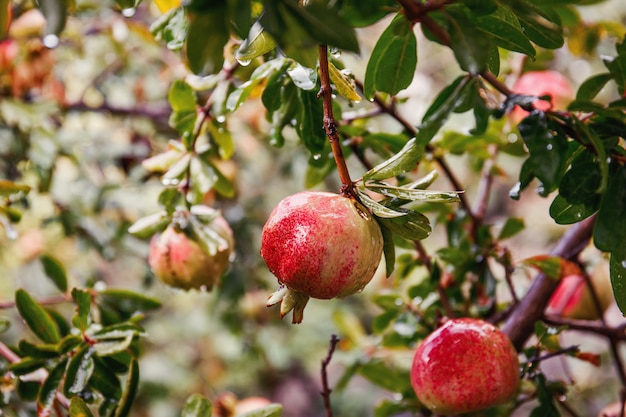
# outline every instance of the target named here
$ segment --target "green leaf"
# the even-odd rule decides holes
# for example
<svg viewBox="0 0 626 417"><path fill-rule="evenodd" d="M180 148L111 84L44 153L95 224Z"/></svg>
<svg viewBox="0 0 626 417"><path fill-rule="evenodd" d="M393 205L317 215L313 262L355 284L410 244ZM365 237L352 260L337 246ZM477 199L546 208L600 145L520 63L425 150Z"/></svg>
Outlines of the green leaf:
<svg viewBox="0 0 626 417"><path fill-rule="evenodd" d="M600 195L597 191L601 185L602 177L598 164L595 162L586 162L580 164L572 165L571 169L565 173L561 181L559 188L560 195L570 203L577 205L584 205L590 207L596 207L600 199Z"/></svg>
<svg viewBox="0 0 626 417"><path fill-rule="evenodd" d="M133 358L127 378L124 392L115 413L115 417L126 417L129 415L132 404L136 395L139 382L139 366L137 360Z"/></svg>
<svg viewBox="0 0 626 417"><path fill-rule="evenodd" d="M235 57L240 63L245 64L249 63L250 61L275 49L276 43L272 36L263 29L259 22L255 22L251 27L247 37L239 47L235 53Z"/></svg>
<svg viewBox="0 0 626 417"><path fill-rule="evenodd" d="M59 386L64 377L67 359L63 359L56 364L48 374L41 387L37 401L38 405L38 411L41 416L49 415L55 400Z"/></svg>
<svg viewBox="0 0 626 417"><path fill-rule="evenodd" d="M626 242L626 166L620 166L617 170L609 179L608 189L602 197L594 228L593 236L596 247L602 251L614 253L621 253L624 249L624 242Z"/></svg>
<svg viewBox="0 0 626 417"><path fill-rule="evenodd" d="M92 337L97 342L93 344L93 348L100 357L110 356L125 351L129 348L135 337L141 334L136 330L131 329L127 330L115 330L99 332Z"/></svg>
<svg viewBox="0 0 626 417"><path fill-rule="evenodd" d="M223 124L219 124L216 119L212 119L208 125L209 131L212 139L218 146L218 151L219 155L222 159L226 160L231 158L234 152L234 144L233 139L231 133Z"/></svg>
<svg viewBox="0 0 626 417"><path fill-rule="evenodd" d="M298 63L294 63L294 64L288 67L286 72L293 82L294 85L300 89L307 90L314 90L317 86L317 75L315 70L307 68L302 65Z"/></svg>
<svg viewBox="0 0 626 417"><path fill-rule="evenodd" d="M612 77L618 85L618 90L621 97L626 91L626 54L622 53L619 53L619 46L624 44L622 43L617 45L619 55L611 60L605 60L604 62Z"/></svg>
<svg viewBox="0 0 626 417"><path fill-rule="evenodd" d="M475 85L475 81L472 77L466 76L459 77L441 91L426 112L424 116L416 138L419 142L425 144L429 142L441 128L452 112L467 102L468 97L471 95Z"/></svg>
<svg viewBox="0 0 626 417"><path fill-rule="evenodd" d="M477 28L490 34L497 45L505 49L522 53L534 58L536 54L534 47L523 32L518 19L509 7L500 3L497 9L494 13L484 16L478 17Z"/></svg>
<svg viewBox="0 0 626 417"><path fill-rule="evenodd" d="M226 12L226 6L225 2L219 2L217 6L206 9L201 12L197 12L189 11L189 17L190 25L186 45L186 55L188 64L190 69L194 74L205 75L216 74L221 70L224 62L224 57L223 48L230 38L230 34Z"/></svg>
<svg viewBox="0 0 626 417"><path fill-rule="evenodd" d="M449 18L450 46L453 51L457 61L462 69L472 74L477 74L486 70L491 44L489 37L477 27L475 23L462 12L453 13L451 8Z"/></svg>
<svg viewBox="0 0 626 417"><path fill-rule="evenodd" d="M59 330L56 323L44 308L39 305L24 289L18 289L15 294L16 306L21 316L33 333L41 340L46 343L55 344L59 342L60 338Z"/></svg>
<svg viewBox="0 0 626 417"><path fill-rule="evenodd" d="M337 69L337 67L331 62L329 62L329 76L331 81L335 87L338 94L346 98L347 99L356 103L360 102L361 98L356 89L356 87L353 79L349 77Z"/></svg>
<svg viewBox="0 0 626 417"><path fill-rule="evenodd" d="M549 209L549 213L556 223L564 225L576 223L581 221L587 218L597 211L597 207L589 207L582 204L572 204L559 194L554 199Z"/></svg>
<svg viewBox="0 0 626 417"><path fill-rule="evenodd" d="M385 261L386 269L386 277L389 277L393 272L395 268L395 263L396 259L395 252L395 245L393 239L393 235L390 230L385 227L381 227L381 230L383 238L383 252Z"/></svg>
<svg viewBox="0 0 626 417"><path fill-rule="evenodd" d="M577 92L576 96L576 100L589 101L596 97L597 95L608 82L613 79L613 75L609 73L601 73L590 77L583 82L580 86Z"/></svg>
<svg viewBox="0 0 626 417"><path fill-rule="evenodd" d="M556 189L559 184L565 169L568 147L567 138L561 127L547 118L542 112L535 112L524 119L518 126L519 131L530 153L530 155L522 167L542 182L542 188L539 193L544 196Z"/></svg>
<svg viewBox="0 0 626 417"><path fill-rule="evenodd" d="M203 396L199 394L193 394L187 399L181 414L181 417L211 417L212 413L212 403L208 399Z"/></svg>
<svg viewBox="0 0 626 417"><path fill-rule="evenodd" d="M52 280L55 285L61 292L65 293L67 290L67 278L65 270L63 265L55 258L49 255L43 255L39 257L44 269L46 276Z"/></svg>
<svg viewBox="0 0 626 417"><path fill-rule="evenodd" d="M74 301L76 305L76 312L72 319L72 324L77 328L83 332L89 327L90 321L91 298L91 294L87 291L77 288L73 288L71 293Z"/></svg>
<svg viewBox="0 0 626 417"><path fill-rule="evenodd" d="M358 373L372 383L389 391L399 393L408 392L412 390L410 383L409 371L407 370L396 368L381 360L374 359L361 365L358 370Z"/></svg>
<svg viewBox="0 0 626 417"><path fill-rule="evenodd" d="M357 39L355 30L341 16L335 7L327 7L323 2L309 2L303 7L295 0L280 0L285 6L285 10L292 14L292 15L309 34L314 39L320 44L324 44L352 52L359 53L359 44Z"/></svg>
<svg viewBox="0 0 626 417"><path fill-rule="evenodd" d="M44 367L49 359L41 358L37 358L25 357L16 362L12 363L8 365L8 370L18 377L24 375L34 372Z"/></svg>
<svg viewBox="0 0 626 417"><path fill-rule="evenodd" d="M148 238L164 230L168 226L171 221L171 215L163 210L146 216L139 219L128 228L129 233L139 238Z"/></svg>
<svg viewBox="0 0 626 417"><path fill-rule="evenodd" d="M514 218L512 217L507 219L500 232L497 240L503 240L511 237L522 231L525 227L524 220L520 218Z"/></svg>
<svg viewBox="0 0 626 417"><path fill-rule="evenodd" d="M410 22L402 14L398 14L380 36L373 50L367 65L364 83L364 94L367 99L372 99L376 91L386 92L393 96L408 86L412 81L417 63L417 41Z"/></svg>
<svg viewBox="0 0 626 417"><path fill-rule="evenodd" d="M189 27L189 23L184 12L184 8L178 7L170 10L165 14L161 16L151 24L149 30L154 36L156 40L165 42L168 49L177 51L182 48L187 37Z"/></svg>
<svg viewBox="0 0 626 417"><path fill-rule="evenodd" d="M549 277L555 279L561 279L562 263L561 258L554 256L546 256L540 255L523 260L522 262L524 265L531 266L539 270Z"/></svg>
<svg viewBox="0 0 626 417"><path fill-rule="evenodd" d="M92 356L95 350L90 346L85 344L71 359L68 364L65 377L64 386L64 392L67 397L69 397L73 394L79 394L86 388L87 384L93 373L95 365Z"/></svg>
<svg viewBox="0 0 626 417"><path fill-rule="evenodd" d="M407 211L406 215L402 217L390 218L384 218L380 217L378 220L383 226L402 237L410 241L422 240L430 235L432 229L428 218L420 213L412 211Z"/></svg>
<svg viewBox="0 0 626 417"><path fill-rule="evenodd" d="M626 314L626 250L622 249L620 252L611 254L610 261L610 276L614 297L619 308L622 314Z"/></svg>
<svg viewBox="0 0 626 417"><path fill-rule="evenodd" d="M273 59L259 66L252 74L249 80L233 91L229 96L226 102L226 106L229 111L234 111L242 104L243 104L255 88L266 79L268 79L268 86L272 84L270 80L271 80L273 76L283 74L293 62L292 60L284 58L286 59Z"/></svg>
<svg viewBox="0 0 626 417"><path fill-rule="evenodd" d="M168 99L173 111L180 112L195 112L197 103L195 94L191 86L182 80L175 80L172 84L168 92Z"/></svg>
<svg viewBox="0 0 626 417"><path fill-rule="evenodd" d="M7 319L0 317L0 333L2 333L6 331L10 328L11 324L11 322Z"/></svg>
<svg viewBox="0 0 626 417"><path fill-rule="evenodd" d="M317 97L316 93L312 91L307 91L300 89L298 90L299 102L299 108L296 114L297 122L296 128L298 135L312 155L319 155L324 149L326 141L326 135L323 124L323 108L322 103Z"/></svg>
<svg viewBox="0 0 626 417"><path fill-rule="evenodd" d="M281 417L283 409L282 405L277 403L273 403L258 409L238 415L237 417Z"/></svg>
<svg viewBox="0 0 626 417"><path fill-rule="evenodd" d="M397 198L410 201L419 201L435 203L446 203L459 202L460 200L457 192L430 191L426 190L414 189L396 186L392 186L384 183L374 182L365 182L365 187L371 190L384 195L388 197Z"/></svg>
<svg viewBox="0 0 626 417"><path fill-rule="evenodd" d="M551 49L557 49L564 45L564 41L562 29L559 17L554 11L542 8L538 6L532 6L524 2L515 2L513 11L517 16L524 31L532 42L544 48Z"/></svg>
<svg viewBox="0 0 626 417"><path fill-rule="evenodd" d="M81 398L77 396L73 396L70 401L69 412L69 417L94 417L90 410L86 404Z"/></svg>
<svg viewBox="0 0 626 417"><path fill-rule="evenodd" d="M341 10L342 14L351 25L355 27L364 27L372 24L398 9L398 5L396 1L392 0L377 0L373 1L353 0L343 0L341 3Z"/></svg>
<svg viewBox="0 0 626 417"><path fill-rule="evenodd" d="M69 0L38 0L38 5L46 21L44 32L44 45L50 47L56 47L58 44L58 35L62 32L66 25L68 4ZM48 34L54 36L54 38L48 38ZM45 41L47 37L49 40Z"/></svg>
<svg viewBox="0 0 626 417"><path fill-rule="evenodd" d="M394 177L414 169L417 164L424 154L425 146L417 142L415 138L409 140L401 150L392 157L376 166L363 175L363 181L373 181L386 179Z"/></svg>
<svg viewBox="0 0 626 417"><path fill-rule="evenodd" d="M94 359L95 368L89 382L89 386L99 392L107 399L112 399L116 402L122 397L122 390L119 378L117 376L104 361L96 356Z"/></svg>
<svg viewBox="0 0 626 417"><path fill-rule="evenodd" d="M387 207L377 202L370 197L364 192L358 189L359 198L364 205L373 212L375 216L381 219L386 218L398 218L402 217L407 216L409 210L399 211L392 209L394 208Z"/></svg>

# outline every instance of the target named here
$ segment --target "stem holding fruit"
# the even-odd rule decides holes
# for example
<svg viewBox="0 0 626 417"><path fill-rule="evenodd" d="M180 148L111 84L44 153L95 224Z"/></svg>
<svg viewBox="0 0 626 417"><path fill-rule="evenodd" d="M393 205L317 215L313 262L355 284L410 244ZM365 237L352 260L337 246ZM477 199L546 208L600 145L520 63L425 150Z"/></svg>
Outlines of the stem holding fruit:
<svg viewBox="0 0 626 417"><path fill-rule="evenodd" d="M338 133L332 107L332 89L330 79L328 64L328 50L327 45L319 45L319 64L321 88L318 96L322 98L323 102L323 118L324 128L328 137L336 164L339 176L342 184L341 193L342 195L356 198L353 181L351 179L341 145L341 139Z"/></svg>

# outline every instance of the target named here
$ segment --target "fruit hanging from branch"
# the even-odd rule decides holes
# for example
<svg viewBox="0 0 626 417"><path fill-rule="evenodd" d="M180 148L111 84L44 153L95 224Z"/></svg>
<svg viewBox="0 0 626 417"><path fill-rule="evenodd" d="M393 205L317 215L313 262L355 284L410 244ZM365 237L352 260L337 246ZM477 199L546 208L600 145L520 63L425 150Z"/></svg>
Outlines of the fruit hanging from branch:
<svg viewBox="0 0 626 417"><path fill-rule="evenodd" d="M327 192L305 191L290 196L282 200L273 210L263 229L261 253L269 269L278 279L281 286L268 300L268 306L281 302L280 317L294 310L292 323L301 322L305 305L310 297L321 299L342 298L361 291L373 277L380 263L383 247L383 237L378 223L365 207L353 198Z"/></svg>
<svg viewBox="0 0 626 417"><path fill-rule="evenodd" d="M453 415L490 408L510 401L516 393L520 380L519 362L516 351L507 336L496 327L489 323L479 319L462 318L449 320L426 338L418 347L414 356L411 372L411 383L419 400L430 410L439 415Z"/></svg>
<svg viewBox="0 0 626 417"><path fill-rule="evenodd" d="M205 208L214 212L214 216L203 224L190 212L177 212L172 223L161 233L154 236L150 243L149 264L154 275L164 283L170 286L187 290L194 289L211 290L223 273L228 269L234 245L233 232L224 218L218 213L207 207Z"/></svg>

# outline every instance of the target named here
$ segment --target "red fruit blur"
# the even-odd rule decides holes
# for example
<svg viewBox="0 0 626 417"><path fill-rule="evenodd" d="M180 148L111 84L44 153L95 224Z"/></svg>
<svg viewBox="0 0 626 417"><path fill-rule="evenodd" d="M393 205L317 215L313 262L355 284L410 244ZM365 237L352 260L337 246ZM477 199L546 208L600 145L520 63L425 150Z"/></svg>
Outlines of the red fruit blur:
<svg viewBox="0 0 626 417"><path fill-rule="evenodd" d="M591 271L590 278L599 302L601 311L598 311L591 292L583 275L576 274L568 275L563 278L551 298L546 309L546 313L574 319L593 320L599 319L614 299L608 271L608 266L605 262L601 262Z"/></svg>
<svg viewBox="0 0 626 417"><path fill-rule="evenodd" d="M513 399L520 381L519 364L517 354L509 339L498 328L487 322L477 319L462 318L449 320L424 340L418 347L414 356L411 372L411 383L419 400L437 415L454 415L488 408L505 403Z"/></svg>
<svg viewBox="0 0 626 417"><path fill-rule="evenodd" d="M307 191L298 193L282 200L271 213L263 229L261 253L270 271L277 277L279 282L291 289L319 299L341 298L361 291L372 278L380 262L383 243L381 231L374 217L359 203L353 199L326 192Z"/></svg>
<svg viewBox="0 0 626 417"><path fill-rule="evenodd" d="M234 242L232 231L224 218L218 215L207 227L211 228L225 240L226 244L219 246L215 255L208 254L199 244L171 225L162 233L153 237L150 244L150 249L148 262L154 275L164 283L173 287L187 290L192 289L203 289L210 290L218 281L220 277L228 268Z"/></svg>
<svg viewBox="0 0 626 417"><path fill-rule="evenodd" d="M537 100L532 104L535 108L543 111L552 110L562 110L566 108L568 103L572 100L575 94L569 80L559 72L548 70L526 72L519 77L512 89L515 93L519 94L537 96L543 96L547 95L551 97L551 102L543 100ZM513 121L517 123L528 114L528 112L516 106L510 115Z"/></svg>

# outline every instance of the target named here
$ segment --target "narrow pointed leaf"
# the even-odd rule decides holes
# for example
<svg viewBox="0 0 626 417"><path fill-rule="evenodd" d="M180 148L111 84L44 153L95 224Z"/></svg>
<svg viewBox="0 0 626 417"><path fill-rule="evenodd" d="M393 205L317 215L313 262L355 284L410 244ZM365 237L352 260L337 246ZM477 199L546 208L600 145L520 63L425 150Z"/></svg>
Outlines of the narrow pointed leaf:
<svg viewBox="0 0 626 417"><path fill-rule="evenodd" d="M55 365L48 374L41 387L38 398L37 403L39 415L48 415L54 403L57 393L57 391L64 376L67 360L65 359Z"/></svg>
<svg viewBox="0 0 626 417"><path fill-rule="evenodd" d="M40 258L45 273L47 277L51 279L55 285L61 292L65 293L67 290L67 278L64 266L55 258L49 255L42 255Z"/></svg>
<svg viewBox="0 0 626 417"><path fill-rule="evenodd" d="M364 83L364 94L367 99L372 99L376 91L385 92L394 95L409 86L413 78L417 62L417 41L410 21L402 14L398 14L392 21L379 38L373 50L367 65Z"/></svg>
<svg viewBox="0 0 626 417"><path fill-rule="evenodd" d="M425 147L417 142L415 138L408 141L403 149L387 160L376 166L363 175L363 181L373 181L391 178L407 172L413 170L423 155Z"/></svg>
<svg viewBox="0 0 626 417"><path fill-rule="evenodd" d="M94 350L91 346L86 345L75 354L71 359L68 364L65 377L64 386L64 394L68 397L74 394L78 394L84 390L94 371L94 362L92 357Z"/></svg>
<svg viewBox="0 0 626 417"><path fill-rule="evenodd" d="M59 342L60 338L59 330L56 323L44 308L39 305L25 290L20 289L16 291L15 299L17 308L21 316L33 333L41 340L46 343L55 344Z"/></svg>
<svg viewBox="0 0 626 417"><path fill-rule="evenodd" d="M126 417L129 415L132 404L136 395L139 382L139 368L137 360L133 359L131 363L130 369L127 378L126 384L123 395L118 406L116 410L115 417Z"/></svg>

